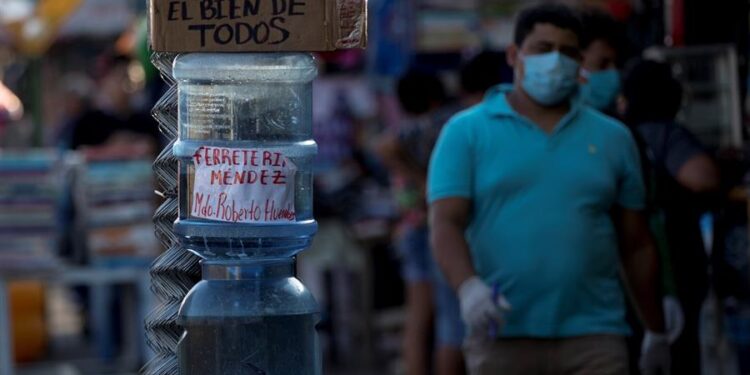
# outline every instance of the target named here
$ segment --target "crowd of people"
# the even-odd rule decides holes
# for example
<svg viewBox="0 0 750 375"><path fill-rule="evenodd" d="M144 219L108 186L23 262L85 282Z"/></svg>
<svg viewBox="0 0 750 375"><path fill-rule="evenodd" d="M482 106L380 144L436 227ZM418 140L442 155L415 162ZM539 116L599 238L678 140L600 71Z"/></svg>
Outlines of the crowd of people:
<svg viewBox="0 0 750 375"><path fill-rule="evenodd" d="M401 213L394 241L401 255L407 310L403 347L406 374L626 374L639 370L644 374L700 374L699 315L708 287L708 263L698 223L719 183L718 169L711 156L690 132L675 121L682 104L682 88L666 63L634 58L622 25L598 10L580 10L557 4L544 4L525 9L516 20L513 44L505 51L506 62L490 52L478 55L462 70L460 98L450 101L438 75L413 69L398 82L398 97L407 118L397 129L384 135L378 147ZM513 70L513 84L502 84L501 66L506 63Z"/></svg>

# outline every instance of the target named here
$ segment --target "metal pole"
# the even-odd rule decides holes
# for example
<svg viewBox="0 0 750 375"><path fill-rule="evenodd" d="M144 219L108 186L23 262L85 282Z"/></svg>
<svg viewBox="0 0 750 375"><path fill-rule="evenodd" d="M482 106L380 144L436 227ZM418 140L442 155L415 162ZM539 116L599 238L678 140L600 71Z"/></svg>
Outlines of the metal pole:
<svg viewBox="0 0 750 375"><path fill-rule="evenodd" d="M5 375L13 375L14 373L13 367L14 357L12 342L12 336L13 334L9 316L10 314L10 302L8 290L8 283L4 278L0 277L0 374Z"/></svg>
<svg viewBox="0 0 750 375"><path fill-rule="evenodd" d="M43 119L43 95L44 91L42 85L43 78L41 77L43 73L42 64L42 57L35 57L30 61L31 98L31 114L33 130L32 135L32 146L37 147L42 147L44 139L43 132L44 128Z"/></svg>

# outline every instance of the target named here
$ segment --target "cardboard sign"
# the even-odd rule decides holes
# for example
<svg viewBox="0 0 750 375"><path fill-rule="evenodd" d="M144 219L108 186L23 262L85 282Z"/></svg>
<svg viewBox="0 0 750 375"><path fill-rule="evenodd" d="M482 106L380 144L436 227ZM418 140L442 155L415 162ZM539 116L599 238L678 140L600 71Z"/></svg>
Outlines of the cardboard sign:
<svg viewBox="0 0 750 375"><path fill-rule="evenodd" d="M204 146L199 148L193 155L195 172L191 200L190 216L217 221L236 223L277 224L296 222L295 201L295 175L297 168L294 163L280 152L264 149L242 149Z"/></svg>
<svg viewBox="0 0 750 375"><path fill-rule="evenodd" d="M367 0L150 0L151 42L153 50L163 52L241 52L264 51L326 51L350 48L365 48L367 41Z"/></svg>

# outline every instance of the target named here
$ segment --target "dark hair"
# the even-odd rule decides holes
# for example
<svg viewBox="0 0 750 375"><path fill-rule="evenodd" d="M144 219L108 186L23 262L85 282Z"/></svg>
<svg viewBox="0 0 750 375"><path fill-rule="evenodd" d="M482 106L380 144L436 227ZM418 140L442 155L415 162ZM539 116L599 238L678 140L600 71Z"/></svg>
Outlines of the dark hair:
<svg viewBox="0 0 750 375"><path fill-rule="evenodd" d="M581 41L581 48L584 49L588 47L594 42L598 40L602 40L614 48L618 55L618 59L624 58L627 53L627 46L628 44L624 25L618 22L610 15L598 9L592 8L587 8L582 11L580 17L582 22L583 30Z"/></svg>
<svg viewBox="0 0 750 375"><path fill-rule="evenodd" d="M624 72L623 94L628 103L624 121L630 125L635 125L647 122L672 122L681 108L683 91L680 83L673 77L671 68L668 64L654 61L638 59L629 63Z"/></svg>
<svg viewBox="0 0 750 375"><path fill-rule="evenodd" d="M576 34L580 40L582 37L582 27L580 19L574 10L566 5L550 3L546 3L528 8L522 11L518 17L515 28L514 37L514 41L517 46L521 45L527 37L534 29L537 24L550 24L562 29L570 30Z"/></svg>
<svg viewBox="0 0 750 375"><path fill-rule="evenodd" d="M504 54L498 52L488 51L483 51L464 64L460 72L460 84L463 91L468 94L483 93L495 85L502 83L503 79L503 69L506 65Z"/></svg>
<svg viewBox="0 0 750 375"><path fill-rule="evenodd" d="M414 114L422 114L428 112L434 103L441 103L445 101L446 97L445 89L442 82L436 75L414 70L411 70L401 77L397 86L397 94L402 107L405 111Z"/></svg>
<svg viewBox="0 0 750 375"><path fill-rule="evenodd" d="M132 58L126 55L109 51L98 56L95 61L95 65L93 71L93 77L98 80L103 78L115 69L121 67L127 67L133 60Z"/></svg>

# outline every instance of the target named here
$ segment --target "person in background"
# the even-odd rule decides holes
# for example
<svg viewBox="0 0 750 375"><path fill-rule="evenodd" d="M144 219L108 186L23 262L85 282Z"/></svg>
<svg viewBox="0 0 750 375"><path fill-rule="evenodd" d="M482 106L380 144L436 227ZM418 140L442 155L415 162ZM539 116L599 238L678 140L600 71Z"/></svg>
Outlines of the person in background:
<svg viewBox="0 0 750 375"><path fill-rule="evenodd" d="M673 345L674 367L674 374L698 374L700 370L700 353L698 337L700 309L708 288L707 259L698 221L705 208L700 203L703 197L719 188L720 181L717 167L705 149L689 131L675 122L675 118L681 107L682 99L681 85L673 78L670 65L652 61L639 60L632 63L624 72L623 97L619 106L623 119L643 142L652 168L656 186L655 203L663 214L665 234L675 280L677 297L684 310L684 330Z"/></svg>
<svg viewBox="0 0 750 375"><path fill-rule="evenodd" d="M54 143L58 150L63 152L71 148L72 135L78 121L83 114L91 111L91 99L95 94L94 85L86 74L78 73L70 73L63 77L61 84L62 98L62 109L59 122L53 135ZM81 236L80 229L75 223L76 218L73 190L67 187L66 183L65 198L61 203L61 216L62 234L60 242L60 256L72 262L83 262L85 256L76 252L76 239ZM80 296L84 306L88 302L87 288L78 286L74 288Z"/></svg>
<svg viewBox="0 0 750 375"><path fill-rule="evenodd" d="M440 375L454 375L463 373L464 366L460 347L464 336L457 299L452 290L438 272L430 251L428 237L425 193L426 173L432 149L442 126L460 108L447 103L447 96L443 85L438 76L411 70L399 80L397 90L399 101L407 117L396 134L387 136L380 142L379 153L390 174L391 186L401 213L395 236L398 250L402 259L402 275L406 284L406 305L407 315L404 327L403 353L407 375L424 375L433 373ZM434 356L429 344L434 336Z"/></svg>
<svg viewBox="0 0 750 375"><path fill-rule="evenodd" d="M120 160L154 159L157 155L161 139L157 124L146 108L140 108L134 104L136 96L143 93L143 77L136 62L128 56L106 52L99 57L93 70L94 83L90 84L86 78L67 77L78 81L81 87L66 87L71 95L78 94L78 98L68 98L70 107L66 108L73 117L60 129L58 144L59 148L79 151L88 162ZM71 235L75 235L75 231L69 230L62 244L61 255L72 257L76 263L88 263L88 254L75 254ZM72 203L72 197L68 196L64 213L67 226L72 227L76 216L81 214ZM75 287L84 311L88 311L88 286ZM113 327L113 340L119 343L122 337L121 327ZM86 335L91 334L90 327L91 317L86 317L84 331ZM120 310L115 306L120 303L116 293L111 313L118 314Z"/></svg>
<svg viewBox="0 0 750 375"><path fill-rule="evenodd" d="M62 111L60 121L57 125L56 131L54 135L58 148L65 150L71 148L71 144L74 130L79 120L83 114L92 111L92 98L96 91L93 83L89 77L82 73L70 73L63 77L61 85L62 97Z"/></svg>
<svg viewBox="0 0 750 375"><path fill-rule="evenodd" d="M581 100L586 104L598 110L608 114L616 114L616 103L621 87L621 79L620 68L627 55L627 40L624 27L609 15L598 9L586 9L581 12L581 18L583 26L583 32L581 41L582 53L581 74L584 80L580 90Z"/></svg>
<svg viewBox="0 0 750 375"><path fill-rule="evenodd" d="M624 26L607 13L595 8L587 8L580 13L583 26L581 73L585 80L580 89L580 98L584 104L610 115L617 116L617 101L622 87L621 78L621 67L628 54ZM664 231L663 218L660 211L653 200L654 192L657 188L656 182L646 178L649 199L647 199L650 227L657 244L662 265L661 270L661 289L664 296L662 302L665 315L666 330L671 343L679 336L684 326L684 313L674 293L674 276L671 271L671 259ZM644 162L644 171L649 178L652 167L648 162L646 146L641 142L637 142ZM639 332L635 326L637 334L629 342L631 349L638 346ZM632 326L635 320L631 310L628 317ZM631 350L631 359L637 360L637 352ZM637 134L635 139L639 141Z"/></svg>
<svg viewBox="0 0 750 375"><path fill-rule="evenodd" d="M463 350L470 374L628 374L628 355L624 336L630 332L625 320L624 294L619 277L621 267L647 330L643 341L641 367L645 374L669 373L670 358L659 295L655 292L658 274L658 259L644 214L645 194L637 149L631 134L625 126L575 101L581 58L581 23L574 10L560 4L545 4L523 11L516 25L514 43L507 51L508 63L515 68L515 85L498 87L490 91L482 103L452 118L441 133L429 166L428 189L431 241L437 261L453 287L458 291L461 313L469 331Z"/></svg>
<svg viewBox="0 0 750 375"><path fill-rule="evenodd" d="M89 158L98 159L155 157L160 145L160 136L157 124L146 110L141 110L133 105L135 96L142 89L140 79L134 72L137 64L128 56L105 54L99 59L96 71L96 93L91 107L72 122L64 140L68 148L84 152Z"/></svg>
<svg viewBox="0 0 750 375"><path fill-rule="evenodd" d="M459 101L462 106L466 108L481 103L487 91L492 87L503 82L508 67L503 54L491 51L482 51L463 65L460 71L460 85L461 87Z"/></svg>

